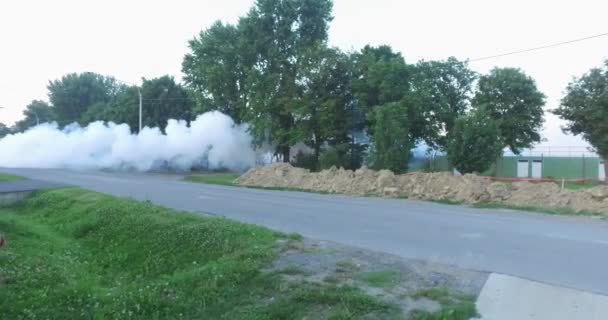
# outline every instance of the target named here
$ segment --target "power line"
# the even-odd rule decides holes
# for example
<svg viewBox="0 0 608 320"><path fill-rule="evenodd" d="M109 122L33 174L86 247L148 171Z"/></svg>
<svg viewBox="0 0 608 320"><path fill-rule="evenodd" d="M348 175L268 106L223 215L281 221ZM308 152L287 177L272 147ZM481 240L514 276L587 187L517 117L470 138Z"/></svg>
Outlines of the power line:
<svg viewBox="0 0 608 320"><path fill-rule="evenodd" d="M583 41L601 37L608 36L608 32L585 37L556 43L555 43L527 49L509 52L488 56L471 59L470 58L469 62L473 62L491 59L505 56L524 53L534 51L550 48L554 47Z"/></svg>
<svg viewBox="0 0 608 320"><path fill-rule="evenodd" d="M146 98L142 100L145 101L164 101L168 100L175 101L175 100L188 101L196 102L197 101L193 98Z"/></svg>

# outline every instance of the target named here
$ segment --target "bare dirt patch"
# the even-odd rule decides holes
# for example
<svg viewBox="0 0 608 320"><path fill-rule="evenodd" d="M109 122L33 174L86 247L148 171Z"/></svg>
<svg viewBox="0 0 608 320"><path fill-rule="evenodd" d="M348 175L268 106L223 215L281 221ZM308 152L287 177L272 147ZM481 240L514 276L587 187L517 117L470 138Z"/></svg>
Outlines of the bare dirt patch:
<svg viewBox="0 0 608 320"><path fill-rule="evenodd" d="M608 214L608 186L596 186L591 188L575 190L561 189L557 184L548 182L540 183L523 181L511 183L493 182L475 175L454 176L447 172L406 174L397 175L387 170L374 171L363 167L355 171L333 168L316 173L284 163L277 164L251 169L235 181L238 185L254 187L296 189L361 196L372 195L458 202L471 204L484 203L502 203L506 205L524 207L564 208L580 213L585 212L594 212Z"/></svg>

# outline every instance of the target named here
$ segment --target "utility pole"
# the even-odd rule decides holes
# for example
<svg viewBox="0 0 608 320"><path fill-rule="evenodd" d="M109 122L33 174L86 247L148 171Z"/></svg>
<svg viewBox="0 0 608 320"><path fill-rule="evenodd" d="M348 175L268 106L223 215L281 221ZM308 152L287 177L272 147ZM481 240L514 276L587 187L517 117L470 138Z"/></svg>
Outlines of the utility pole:
<svg viewBox="0 0 608 320"><path fill-rule="evenodd" d="M141 132L142 128L142 119L143 101L141 92L140 87L137 86L138 93L139 97L139 132Z"/></svg>
<svg viewBox="0 0 608 320"><path fill-rule="evenodd" d="M133 83L122 80L121 80L114 78L115 81L127 84L136 88L138 93L139 99L139 117L138 115L139 121L139 131L137 132L141 132L142 128L142 122L143 104L143 100L141 91L141 87L136 85Z"/></svg>

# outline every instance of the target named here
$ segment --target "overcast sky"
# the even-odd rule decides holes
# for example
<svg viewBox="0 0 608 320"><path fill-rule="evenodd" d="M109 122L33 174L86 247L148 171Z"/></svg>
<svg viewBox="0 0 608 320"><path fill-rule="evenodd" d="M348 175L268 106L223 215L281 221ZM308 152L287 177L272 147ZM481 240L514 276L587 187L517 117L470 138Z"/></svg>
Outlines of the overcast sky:
<svg viewBox="0 0 608 320"><path fill-rule="evenodd" d="M120 1L116 0L91 1L73 0L35 1L21 0L0 2L0 122L11 124L20 118L24 107L33 99L48 100L46 86L49 80L60 78L64 73L91 71L113 76L126 81L138 83L142 77L150 78L170 74L181 80L181 61L187 50L187 41L218 19L233 22L251 7L253 0ZM356 50L367 44L388 44L402 53L409 64L421 59L444 59L452 55L460 59L475 58L608 32L608 1L600 0L555 1L545 0L461 1L335 0L329 43L345 50ZM519 67L536 80L539 88L548 96L546 109L555 108L572 76L579 76L608 58L608 36L535 52L471 63L471 69L484 73L494 67ZM585 145L579 138L563 135L560 129L561 123L555 116L547 115L543 136L548 140L544 145Z"/></svg>

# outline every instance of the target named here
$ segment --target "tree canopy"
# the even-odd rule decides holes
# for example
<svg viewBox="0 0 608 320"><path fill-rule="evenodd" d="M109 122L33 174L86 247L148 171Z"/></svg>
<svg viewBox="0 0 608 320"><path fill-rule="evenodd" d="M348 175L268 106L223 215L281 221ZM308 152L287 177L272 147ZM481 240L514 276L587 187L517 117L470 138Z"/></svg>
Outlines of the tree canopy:
<svg viewBox="0 0 608 320"><path fill-rule="evenodd" d="M48 89L50 102L53 106L59 124L64 125L73 122L80 122L82 117L91 106L101 103L108 103L115 97L117 89L120 87L113 78L90 72L76 73L67 74L60 79L49 82Z"/></svg>
<svg viewBox="0 0 608 320"><path fill-rule="evenodd" d="M199 36L189 42L190 53L185 56L182 65L185 83L193 89L198 102L196 111L201 112L212 110L218 110L232 117L236 123L241 123L246 118L247 114L249 87L247 83L248 71L253 65L254 58L245 45L244 40L238 27L218 21L208 29L201 32Z"/></svg>
<svg viewBox="0 0 608 320"><path fill-rule="evenodd" d="M472 102L474 108L483 109L487 111L489 118L495 121L505 146L509 147L513 153L519 154L522 148L529 148L534 142L540 142L540 130L544 121L544 114L543 107L545 103L545 95L538 90L534 80L519 69L513 68L495 68L488 74L480 77L475 95Z"/></svg>
<svg viewBox="0 0 608 320"><path fill-rule="evenodd" d="M15 131L23 131L31 127L47 122L52 122L56 120L56 116L54 110L47 102L39 100L34 100L29 104L28 104L23 112L24 118L18 121L15 125Z"/></svg>
<svg viewBox="0 0 608 320"><path fill-rule="evenodd" d="M418 118L423 120L418 123L424 127L419 130L424 132L423 136L429 145L445 148L450 134L457 118L465 115L469 108L473 90L473 86L477 76L475 72L469 69L467 63L457 60L453 56L444 61L420 61L414 68L412 85L413 92L410 101L417 106Z"/></svg>
<svg viewBox="0 0 608 320"><path fill-rule="evenodd" d="M394 172L399 173L407 171L410 152L414 145L414 141L411 137L411 133L409 132L407 114L406 110L407 106L399 102L391 102L378 107L374 109L372 114L374 126L374 134L372 137L373 146L370 157L371 166L375 169L388 169Z"/></svg>
<svg viewBox="0 0 608 320"><path fill-rule="evenodd" d="M193 120L194 115L192 111L194 104L194 100L188 90L178 83L170 76L163 76L158 78L142 80L141 93L143 100L142 125L149 127L157 127L163 130L167 125L168 119L179 119L189 121ZM95 106L88 111L87 116L87 122L98 120L112 121L118 123L127 123L134 132L139 126L139 96L135 87L123 87L116 99L108 104Z"/></svg>
<svg viewBox="0 0 608 320"><path fill-rule="evenodd" d="M580 135L591 144L604 159L608 159L608 60L606 60L603 66L591 69L589 72L571 82L566 89L566 94L563 98L559 107L552 112L569 122L564 128L565 131L576 135Z"/></svg>
<svg viewBox="0 0 608 320"><path fill-rule="evenodd" d="M496 68L481 76L471 70L466 62L452 57L439 61L420 61L410 65L403 55L387 45L368 45L357 51L345 52L328 46L328 31L332 18L332 0L257 0L249 11L234 23L216 22L189 41L188 50L182 61L183 85L170 76L144 80L139 90L143 97L143 125L164 129L169 118L192 120L199 113L217 110L229 115L238 124L246 123L255 143L271 147L276 159L293 162L292 147L304 143L310 148L310 155L298 156L297 162L314 169L335 165L355 169L364 164L379 169L387 168L399 172L406 172L411 149L424 141L430 148L447 152L449 161L463 172L482 171L499 151L508 147L516 153L540 140L539 132L543 122L544 95L537 89L534 80L516 68ZM84 125L96 121L127 123L134 132L138 126L138 87L123 84L110 76L86 72L69 74L48 83L49 103L33 101L13 130L24 130L38 122L55 120L62 126L76 121ZM593 116L579 110L601 100L602 93L592 93L590 87L597 91L599 81L586 79L579 84L572 84L558 114L571 121L570 132L583 134L600 150L605 150L602 140L603 127L589 123L601 118L599 111L593 111ZM605 71L591 71L587 77L600 79Z"/></svg>
<svg viewBox="0 0 608 320"><path fill-rule="evenodd" d="M311 74L308 68L314 67L323 58L317 53L325 47L327 39L327 32L331 18L332 2L328 0L258 0L250 11L234 26L218 22L189 43L191 52L184 57L183 67L186 83L192 87L200 102L200 110L217 110L224 111L238 122L245 121L251 124L251 133L259 143L269 142L276 146L276 151L285 162L290 160L290 147L296 143L305 139L303 132L307 131L299 126L295 115L301 109L307 87L312 82L306 76Z"/></svg>
<svg viewBox="0 0 608 320"><path fill-rule="evenodd" d="M0 123L0 139L7 135L12 133L12 130L7 126L3 123Z"/></svg>
<svg viewBox="0 0 608 320"><path fill-rule="evenodd" d="M458 170L462 173L471 173L475 172L480 173L488 169L501 153L503 149L503 145L501 140L498 126L485 109L481 108L471 113L462 116L455 120L452 132L448 137L448 141L446 149L448 161Z"/></svg>

